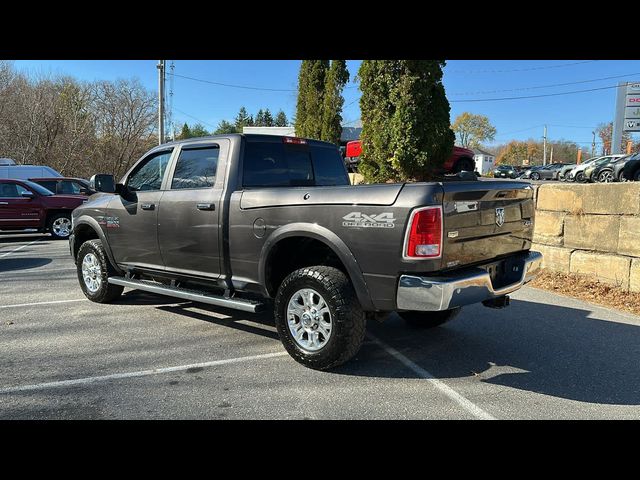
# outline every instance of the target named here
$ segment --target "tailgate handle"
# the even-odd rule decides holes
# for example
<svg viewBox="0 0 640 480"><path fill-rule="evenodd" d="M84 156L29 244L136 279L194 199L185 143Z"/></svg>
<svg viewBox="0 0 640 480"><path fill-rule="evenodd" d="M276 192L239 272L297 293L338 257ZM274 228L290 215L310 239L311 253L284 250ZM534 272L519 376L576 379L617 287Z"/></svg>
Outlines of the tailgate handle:
<svg viewBox="0 0 640 480"><path fill-rule="evenodd" d="M215 210L215 204L211 203L198 203L197 205L197 209L200 210L208 210L210 211Z"/></svg>
<svg viewBox="0 0 640 480"><path fill-rule="evenodd" d="M155 205L154 204L144 203L140 205L143 210L153 210L155 209Z"/></svg>

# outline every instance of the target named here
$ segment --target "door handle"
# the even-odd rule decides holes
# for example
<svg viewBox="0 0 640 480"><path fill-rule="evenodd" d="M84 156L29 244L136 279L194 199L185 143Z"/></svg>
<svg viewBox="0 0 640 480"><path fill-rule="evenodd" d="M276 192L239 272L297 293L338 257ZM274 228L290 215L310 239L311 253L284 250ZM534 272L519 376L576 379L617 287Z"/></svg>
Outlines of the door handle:
<svg viewBox="0 0 640 480"><path fill-rule="evenodd" d="M153 204L152 204L145 203L141 204L141 209L146 210L153 210L155 209L155 205Z"/></svg>
<svg viewBox="0 0 640 480"><path fill-rule="evenodd" d="M211 203L199 203L195 206L197 206L197 209L202 210L211 210L209 211L215 210L215 204Z"/></svg>

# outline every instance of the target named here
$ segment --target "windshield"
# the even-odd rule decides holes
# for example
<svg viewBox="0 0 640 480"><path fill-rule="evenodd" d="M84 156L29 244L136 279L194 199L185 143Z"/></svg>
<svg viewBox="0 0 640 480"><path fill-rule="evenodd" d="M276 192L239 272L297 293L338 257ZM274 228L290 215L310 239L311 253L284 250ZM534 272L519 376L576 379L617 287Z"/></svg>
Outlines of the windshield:
<svg viewBox="0 0 640 480"><path fill-rule="evenodd" d="M51 191L34 182L26 180L24 180L23 183L30 188L30 189L43 196L50 196L55 194Z"/></svg>

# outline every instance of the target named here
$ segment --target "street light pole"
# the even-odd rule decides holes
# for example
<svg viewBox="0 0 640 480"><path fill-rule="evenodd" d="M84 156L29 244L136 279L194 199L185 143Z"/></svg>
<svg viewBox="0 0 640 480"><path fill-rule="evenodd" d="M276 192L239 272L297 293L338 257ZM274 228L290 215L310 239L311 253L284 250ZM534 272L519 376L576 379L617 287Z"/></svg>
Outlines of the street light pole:
<svg viewBox="0 0 640 480"><path fill-rule="evenodd" d="M159 131L158 133L159 145L163 144L165 139L164 132L164 83L165 77L164 73L165 67L165 60L159 60L157 65L158 71L158 84L159 88L158 95L158 125Z"/></svg>

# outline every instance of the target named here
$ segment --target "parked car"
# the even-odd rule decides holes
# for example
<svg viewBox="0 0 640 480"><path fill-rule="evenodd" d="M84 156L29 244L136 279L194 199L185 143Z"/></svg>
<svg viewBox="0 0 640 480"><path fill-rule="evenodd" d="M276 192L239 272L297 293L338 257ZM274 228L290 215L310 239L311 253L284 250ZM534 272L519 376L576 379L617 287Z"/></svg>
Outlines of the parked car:
<svg viewBox="0 0 640 480"><path fill-rule="evenodd" d="M89 196L97 192L90 187L88 180L80 178L66 177L53 177L51 178L30 178L30 180L38 184L57 194L78 195L82 195Z"/></svg>
<svg viewBox="0 0 640 480"><path fill-rule="evenodd" d="M499 165L493 170L493 174L494 178L509 178L514 179L518 177L518 173L514 167L510 165Z"/></svg>
<svg viewBox="0 0 640 480"><path fill-rule="evenodd" d="M583 172L584 174L584 178L583 182L587 182L591 183L594 181L592 176L596 169L609 163L614 160L617 160L627 155L617 155L615 156L605 156L591 163L585 168Z"/></svg>
<svg viewBox="0 0 640 480"><path fill-rule="evenodd" d="M26 180L30 178L38 177L42 178L47 177L62 177L61 174L52 168L47 166L27 165L4 164L0 166L0 178L21 179Z"/></svg>
<svg viewBox="0 0 640 480"><path fill-rule="evenodd" d="M558 180L564 182L569 181L569 180L568 176L570 171L578 165L574 163L575 164L565 164L560 170L558 174Z"/></svg>
<svg viewBox="0 0 640 480"><path fill-rule="evenodd" d="M595 157L587 160L579 165L575 167L569 172L568 181L573 181L583 183L587 181L585 174L585 170L593 166L596 162L604 160L612 160L610 159L625 156L621 154L613 154L615 155L610 155Z"/></svg>
<svg viewBox="0 0 640 480"><path fill-rule="evenodd" d="M640 154L635 154L634 156L626 161L623 170L623 180L632 181L640 181Z"/></svg>
<svg viewBox="0 0 640 480"><path fill-rule="evenodd" d="M524 170L524 171L519 178L537 180L541 179L540 178L538 171L545 167L542 165L537 165L535 166L531 166Z"/></svg>
<svg viewBox="0 0 640 480"><path fill-rule="evenodd" d="M27 180L0 179L0 230L36 230L40 232L50 232L53 237L59 239L67 239L71 232L71 212L87 200L81 196L55 195L54 193L38 184Z"/></svg>
<svg viewBox="0 0 640 480"><path fill-rule="evenodd" d="M454 146L452 154L445 162L443 166L443 173L458 173L462 171L468 171L473 172L476 170L473 151L462 147ZM357 171L357 166L359 162L362 151L362 147L361 140L355 140L347 143L346 147L345 160L348 171L353 172Z"/></svg>
<svg viewBox="0 0 640 480"><path fill-rule="evenodd" d="M595 168L588 177L590 182L595 182L604 183L624 181L622 177L624 167L627 161L633 158L634 154L612 159L610 161L600 165Z"/></svg>
<svg viewBox="0 0 640 480"><path fill-rule="evenodd" d="M99 192L74 211L70 245L83 295L95 302L110 303L127 287L254 313L272 303L278 335L292 358L313 369L330 369L347 361L357 353L364 339L367 319L383 320L393 310L411 324L432 328L454 318L464 305L480 303L496 309L508 306L508 295L537 275L543 256L530 250L534 226L533 190L528 181L477 181L472 172L466 172L473 181L461 180L352 186L337 146L311 139L264 135L232 134L182 140L157 146L142 157L116 185L111 175L95 175L91 181Z"/></svg>

